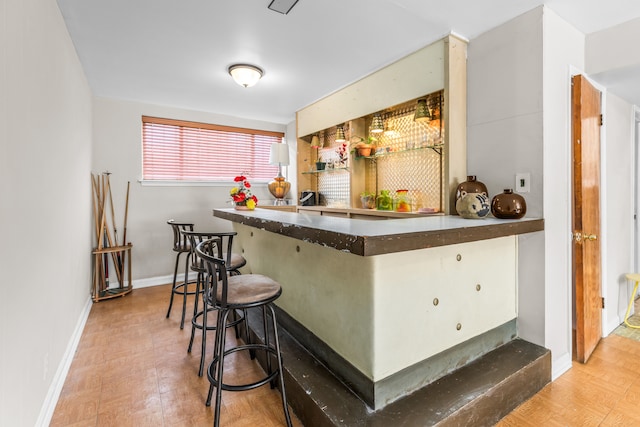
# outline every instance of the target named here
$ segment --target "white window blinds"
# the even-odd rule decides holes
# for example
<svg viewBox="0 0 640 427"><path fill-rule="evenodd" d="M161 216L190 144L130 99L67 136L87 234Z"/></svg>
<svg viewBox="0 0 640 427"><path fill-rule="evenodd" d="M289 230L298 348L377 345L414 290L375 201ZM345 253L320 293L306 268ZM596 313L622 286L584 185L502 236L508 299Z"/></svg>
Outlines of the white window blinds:
<svg viewBox="0 0 640 427"><path fill-rule="evenodd" d="M222 126L193 122L142 116L143 180L180 181L233 181L234 176L243 175L255 181L268 181L278 174L277 166L269 165L270 145L275 142L282 142L284 133Z"/></svg>

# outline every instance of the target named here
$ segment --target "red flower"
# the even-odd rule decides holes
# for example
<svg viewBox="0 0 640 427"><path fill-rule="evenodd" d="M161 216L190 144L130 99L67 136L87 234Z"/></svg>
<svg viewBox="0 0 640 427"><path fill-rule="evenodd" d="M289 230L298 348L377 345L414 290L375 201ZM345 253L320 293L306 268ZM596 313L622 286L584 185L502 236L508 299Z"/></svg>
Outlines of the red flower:
<svg viewBox="0 0 640 427"><path fill-rule="evenodd" d="M252 198L251 199L257 204L258 202L258 200L256 196L254 195L250 197Z"/></svg>
<svg viewBox="0 0 640 427"><path fill-rule="evenodd" d="M246 177L242 176L237 176L234 178L234 182L237 182L246 181Z"/></svg>
<svg viewBox="0 0 640 427"><path fill-rule="evenodd" d="M235 203L236 202L241 202L245 201L246 198L246 194L243 192L239 192L232 197Z"/></svg>
<svg viewBox="0 0 640 427"><path fill-rule="evenodd" d="M249 182L245 180L243 184L244 184L245 188L251 188L251 186Z"/></svg>

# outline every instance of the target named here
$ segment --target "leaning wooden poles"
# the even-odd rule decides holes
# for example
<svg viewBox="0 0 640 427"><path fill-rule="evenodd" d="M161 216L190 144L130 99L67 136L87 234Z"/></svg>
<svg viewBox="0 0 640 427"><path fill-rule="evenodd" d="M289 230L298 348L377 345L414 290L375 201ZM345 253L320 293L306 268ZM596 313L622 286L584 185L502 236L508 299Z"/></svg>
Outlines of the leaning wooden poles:
<svg viewBox="0 0 640 427"><path fill-rule="evenodd" d="M117 224L109 175L109 171L102 174L91 175L93 198L94 226L96 246L94 251L93 297L94 301L117 296L122 296L130 292L132 288L131 281L131 243L126 242L126 228L128 212L129 194L130 183L128 183L124 223L124 230L122 243L118 243ZM109 275L111 267L115 273L115 277ZM114 279L118 282L109 281Z"/></svg>

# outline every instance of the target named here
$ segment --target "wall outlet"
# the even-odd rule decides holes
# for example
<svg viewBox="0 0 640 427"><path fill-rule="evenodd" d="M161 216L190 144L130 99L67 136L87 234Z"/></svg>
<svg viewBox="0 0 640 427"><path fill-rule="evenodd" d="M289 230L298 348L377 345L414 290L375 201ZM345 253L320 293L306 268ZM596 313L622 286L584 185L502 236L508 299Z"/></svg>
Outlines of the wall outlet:
<svg viewBox="0 0 640 427"><path fill-rule="evenodd" d="M515 182L514 191L520 193L526 193L530 192L530 173L518 173L515 177Z"/></svg>

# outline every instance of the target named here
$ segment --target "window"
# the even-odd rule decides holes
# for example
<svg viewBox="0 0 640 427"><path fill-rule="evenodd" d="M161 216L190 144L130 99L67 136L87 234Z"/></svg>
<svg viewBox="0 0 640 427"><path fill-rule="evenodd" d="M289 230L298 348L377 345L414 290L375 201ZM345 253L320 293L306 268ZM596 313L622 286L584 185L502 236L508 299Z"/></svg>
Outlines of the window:
<svg viewBox="0 0 640 427"><path fill-rule="evenodd" d="M223 126L192 122L142 116L143 180L158 181L190 181L225 182L232 181L235 176L242 174L255 181L268 181L278 174L278 167L269 164L270 144L283 141L284 133Z"/></svg>

